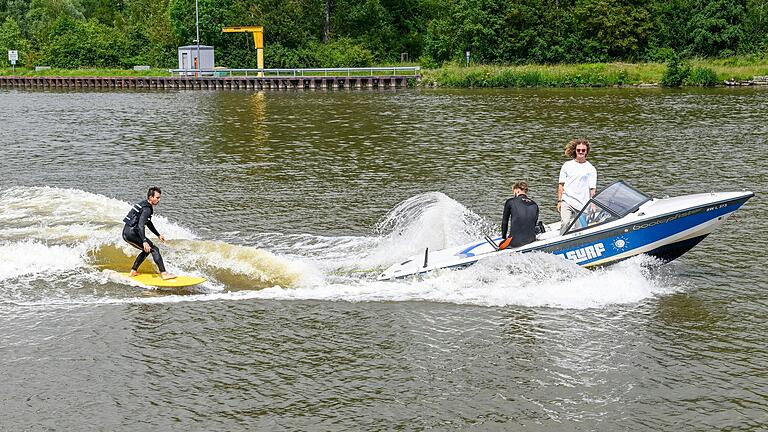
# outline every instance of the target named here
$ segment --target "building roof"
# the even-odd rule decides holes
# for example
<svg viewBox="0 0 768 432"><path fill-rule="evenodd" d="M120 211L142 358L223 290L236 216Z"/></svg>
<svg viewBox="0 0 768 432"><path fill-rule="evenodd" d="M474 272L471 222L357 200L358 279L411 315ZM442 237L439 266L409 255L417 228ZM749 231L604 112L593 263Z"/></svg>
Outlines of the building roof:
<svg viewBox="0 0 768 432"><path fill-rule="evenodd" d="M185 46L179 46L178 48L179 50L184 49L197 49L198 46L196 45L189 45ZM206 50L210 49L214 49L214 47L213 46L201 45L199 46L201 50L206 49Z"/></svg>

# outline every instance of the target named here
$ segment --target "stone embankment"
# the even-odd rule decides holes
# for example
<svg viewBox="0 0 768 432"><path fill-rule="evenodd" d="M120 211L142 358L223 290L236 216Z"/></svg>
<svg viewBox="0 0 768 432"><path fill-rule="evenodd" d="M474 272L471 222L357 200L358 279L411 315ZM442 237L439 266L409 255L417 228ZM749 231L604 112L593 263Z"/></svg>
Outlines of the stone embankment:
<svg viewBox="0 0 768 432"><path fill-rule="evenodd" d="M753 76L752 80L744 81L738 81L734 79L724 81L725 86L740 86L763 85L768 85L768 76Z"/></svg>
<svg viewBox="0 0 768 432"><path fill-rule="evenodd" d="M409 84L409 79L418 79L418 76L365 76L359 77L351 76L257 77L189 77L181 76L159 77L92 77L74 76L70 77L52 76L31 77L27 76L0 76L0 87L34 88L93 89L183 89L206 90L290 90L294 89L319 90L369 89L407 88Z"/></svg>

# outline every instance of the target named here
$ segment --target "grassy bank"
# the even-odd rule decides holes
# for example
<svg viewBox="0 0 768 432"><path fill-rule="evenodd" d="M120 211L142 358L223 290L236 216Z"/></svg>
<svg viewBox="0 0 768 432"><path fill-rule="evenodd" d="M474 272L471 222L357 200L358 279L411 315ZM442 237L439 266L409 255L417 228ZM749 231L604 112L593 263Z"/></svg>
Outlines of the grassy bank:
<svg viewBox="0 0 768 432"><path fill-rule="evenodd" d="M84 68L78 69L51 69L36 71L34 69L20 68L17 67L14 72L12 68L4 68L0 69L0 76L89 76L100 77L123 76L170 76L171 74L165 69L152 69L144 71L135 71L132 69L108 69L98 68L88 69Z"/></svg>
<svg viewBox="0 0 768 432"><path fill-rule="evenodd" d="M659 85L667 71L667 65L663 63L596 63L590 64L498 66L489 66L485 65L465 67L456 65L434 69L422 70L421 86L430 86L464 88L546 87L597 87L635 85ZM683 85L720 85L726 80L747 81L756 76L768 76L768 59L744 60L730 59L728 60L694 60L686 62L691 71Z"/></svg>
<svg viewBox="0 0 768 432"><path fill-rule="evenodd" d="M659 85L668 71L668 65L663 63L596 63L590 64L532 65L509 66L477 65L466 67L459 65L448 65L435 69L422 69L422 79L415 85L431 87L472 88L545 87L595 87L649 85ZM748 81L755 76L768 76L768 57L759 57L749 56L714 60L699 59L683 62L686 73L681 85L696 86L722 85L725 80ZM153 69L146 71L141 71L114 69L53 69L38 71L32 69L16 68L15 74L10 68L0 69L0 76L16 75L21 76L171 76L167 69Z"/></svg>

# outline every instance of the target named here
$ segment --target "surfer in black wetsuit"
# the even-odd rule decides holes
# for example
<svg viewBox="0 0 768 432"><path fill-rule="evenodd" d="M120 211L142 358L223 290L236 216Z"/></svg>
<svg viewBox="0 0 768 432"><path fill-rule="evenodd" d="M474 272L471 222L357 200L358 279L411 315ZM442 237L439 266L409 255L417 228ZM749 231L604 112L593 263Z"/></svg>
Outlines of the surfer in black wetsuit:
<svg viewBox="0 0 768 432"><path fill-rule="evenodd" d="M122 234L123 239L131 245L141 251L137 257L132 267L130 274L132 276L138 275L138 268L151 252L154 261L158 268L163 279L171 279L177 276L167 273L158 247L153 244L145 235L145 227L147 227L163 242L165 242L165 237L159 233L152 223L151 218L153 214L153 207L159 203L161 194L160 188L152 187L148 189L147 199L134 205L123 221L125 224Z"/></svg>
<svg viewBox="0 0 768 432"><path fill-rule="evenodd" d="M508 246L515 247L524 245L532 242L536 239L535 234L535 227L537 223L539 214L539 209L537 204L527 196L528 186L526 182L522 181L514 184L513 189L514 197L509 199L505 202L502 223L502 237L506 239L509 227L509 235L512 239Z"/></svg>

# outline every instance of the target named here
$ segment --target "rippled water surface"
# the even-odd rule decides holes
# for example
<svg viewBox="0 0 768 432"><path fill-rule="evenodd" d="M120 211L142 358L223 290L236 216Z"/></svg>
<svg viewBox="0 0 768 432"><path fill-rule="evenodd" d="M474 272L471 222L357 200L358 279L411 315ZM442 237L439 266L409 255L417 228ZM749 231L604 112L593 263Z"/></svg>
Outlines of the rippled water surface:
<svg viewBox="0 0 768 432"><path fill-rule="evenodd" d="M768 215L763 202L768 184L768 89L667 90L655 89L603 89L595 90L421 90L373 92L56 92L0 90L0 353L0 430L605 430L764 430L768 425L768 351L766 347ZM420 250L459 244L499 229L502 206L515 180L527 180L547 222L555 220L554 201L563 145L571 138L590 138L601 187L621 178L655 196L726 190L751 190L757 195L720 229L679 260L661 267L642 256L601 270L586 270L544 253L486 260L464 271L446 272L420 280L377 282L379 270ZM127 282L115 273L129 269L135 252L120 240L121 218L152 184L164 189L153 221L169 240L161 249L172 272L205 276L209 281L193 289L176 291L147 290Z"/></svg>

